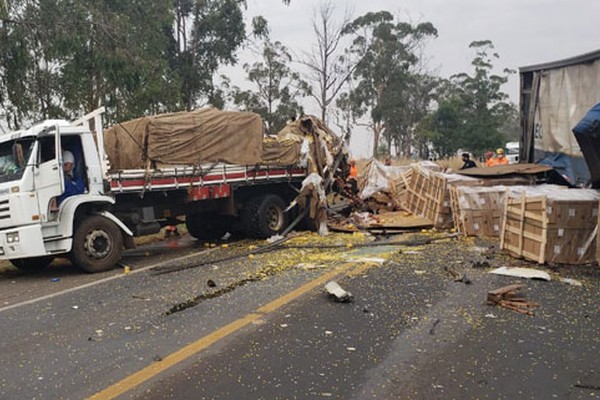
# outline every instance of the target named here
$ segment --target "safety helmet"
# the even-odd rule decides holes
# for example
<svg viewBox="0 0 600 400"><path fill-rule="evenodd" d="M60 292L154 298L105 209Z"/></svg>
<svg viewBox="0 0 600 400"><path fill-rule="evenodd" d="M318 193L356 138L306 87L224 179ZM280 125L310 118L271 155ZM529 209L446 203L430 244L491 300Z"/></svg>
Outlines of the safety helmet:
<svg viewBox="0 0 600 400"><path fill-rule="evenodd" d="M504 154L504 150L503 148L499 148L496 150L496 154Z"/></svg>

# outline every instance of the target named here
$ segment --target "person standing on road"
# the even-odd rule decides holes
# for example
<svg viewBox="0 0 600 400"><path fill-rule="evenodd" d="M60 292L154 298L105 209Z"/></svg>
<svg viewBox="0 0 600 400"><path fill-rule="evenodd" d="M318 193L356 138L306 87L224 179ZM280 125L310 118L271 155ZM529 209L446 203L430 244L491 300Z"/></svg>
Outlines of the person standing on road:
<svg viewBox="0 0 600 400"><path fill-rule="evenodd" d="M462 158L463 164L460 168L460 170L468 169L469 168L473 168L477 167L476 163L472 160L470 159L470 155L467 153L462 153Z"/></svg>

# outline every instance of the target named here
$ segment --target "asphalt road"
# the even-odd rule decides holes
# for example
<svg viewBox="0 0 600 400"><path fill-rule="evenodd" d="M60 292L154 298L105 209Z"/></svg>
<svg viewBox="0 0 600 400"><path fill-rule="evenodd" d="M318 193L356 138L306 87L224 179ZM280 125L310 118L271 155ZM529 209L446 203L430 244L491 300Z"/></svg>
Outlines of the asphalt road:
<svg viewBox="0 0 600 400"><path fill-rule="evenodd" d="M471 241L451 239L416 247L333 248L314 260L310 249L269 253L225 262L207 262L248 250L247 243L205 251L194 242L154 245L124 259L134 272L125 276L120 269L100 276L81 275L61 266L70 285L65 293L53 288L52 271L33 276L13 275L0 280L0 293L22 286L27 289L0 312L2 331L0 359L5 367L0 374L0 399L79 399L97 394L96 398L183 399L299 399L326 398L349 399L600 399L600 308L598 304L600 280L597 268L565 268L552 275L581 279L582 288L558 282L526 281L525 297L541 304L532 317L485 304L487 291L522 280L491 275L488 268L472 268L475 261L487 261L493 266L523 264L502 255L489 253ZM331 278L354 295L351 303L336 303L321 288ZM444 269L447 265L468 276L472 284L456 283ZM347 259L348 253L357 257L384 257L384 264ZM35 298L30 285L36 282L46 297L38 301L21 304ZM290 266L307 260L312 261L301 268Z"/></svg>

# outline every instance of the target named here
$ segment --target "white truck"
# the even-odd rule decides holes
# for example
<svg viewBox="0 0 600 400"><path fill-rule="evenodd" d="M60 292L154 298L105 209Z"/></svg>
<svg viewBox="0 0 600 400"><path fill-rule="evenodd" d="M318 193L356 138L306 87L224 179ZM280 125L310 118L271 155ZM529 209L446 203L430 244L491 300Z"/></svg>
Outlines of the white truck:
<svg viewBox="0 0 600 400"><path fill-rule="evenodd" d="M508 158L509 164L517 164L519 161L519 152L520 146L519 142L507 142L505 145L506 155L507 160Z"/></svg>
<svg viewBox="0 0 600 400"><path fill-rule="evenodd" d="M9 260L20 269L45 268L55 257L69 257L75 265L87 272L98 272L113 268L120 260L123 248L134 247L134 236L156 233L165 225L175 223L177 217L184 216L189 234L200 239L214 239L237 227L254 237L267 237L284 230L289 222L289 216L284 210L289 201L293 199L307 174L305 169L295 166L237 165L221 163L199 166L176 166L151 170L137 169L110 171L104 147L101 116L104 109L99 109L76 121L48 120L29 129L0 135L0 259ZM69 197L61 203L58 209L52 209L53 200L65 190L61 156L63 148L70 148L76 155L75 171L82 174L86 185L85 193Z"/></svg>

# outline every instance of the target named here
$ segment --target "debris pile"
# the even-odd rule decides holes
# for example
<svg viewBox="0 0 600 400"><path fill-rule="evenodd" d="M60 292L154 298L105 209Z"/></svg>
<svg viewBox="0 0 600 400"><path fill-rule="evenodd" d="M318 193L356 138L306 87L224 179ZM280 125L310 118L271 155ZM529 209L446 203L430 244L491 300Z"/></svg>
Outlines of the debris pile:
<svg viewBox="0 0 600 400"><path fill-rule="evenodd" d="M387 166L372 157L367 163L362 172L359 176L358 183L360 190L360 198L365 201L368 209L375 213L386 211L394 211L401 208L396 190L395 181L411 167L407 166Z"/></svg>

